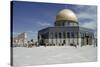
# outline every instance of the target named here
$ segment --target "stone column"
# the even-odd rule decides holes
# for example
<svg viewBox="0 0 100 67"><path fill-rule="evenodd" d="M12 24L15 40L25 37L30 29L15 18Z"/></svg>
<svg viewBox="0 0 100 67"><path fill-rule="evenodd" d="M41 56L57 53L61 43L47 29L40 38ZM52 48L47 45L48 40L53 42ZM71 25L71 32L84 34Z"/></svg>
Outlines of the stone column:
<svg viewBox="0 0 100 67"><path fill-rule="evenodd" d="M81 34L79 32L78 37L78 42L79 46L82 46L81 41Z"/></svg>
<svg viewBox="0 0 100 67"><path fill-rule="evenodd" d="M57 46L59 46L60 41L59 37L59 33L57 31Z"/></svg>
<svg viewBox="0 0 100 67"><path fill-rule="evenodd" d="M87 39L84 34L84 46L88 44L87 43L86 41Z"/></svg>
<svg viewBox="0 0 100 67"><path fill-rule="evenodd" d="M53 32L53 43L56 44L56 41L55 32ZM54 44L54 46L55 46L55 45Z"/></svg>

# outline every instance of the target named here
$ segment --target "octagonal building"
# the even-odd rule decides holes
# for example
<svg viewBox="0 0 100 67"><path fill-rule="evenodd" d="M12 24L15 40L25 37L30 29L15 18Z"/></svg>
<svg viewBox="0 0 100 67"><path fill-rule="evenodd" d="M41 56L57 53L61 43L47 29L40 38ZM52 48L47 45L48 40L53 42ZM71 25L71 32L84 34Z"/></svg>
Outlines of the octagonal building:
<svg viewBox="0 0 100 67"><path fill-rule="evenodd" d="M81 27L79 25L78 19L76 14L71 10L67 9L64 9L62 10L57 14L55 24L54 22L54 27L48 27L44 29L38 31L38 41L40 46L62 46L73 45L71 44L79 46L90 45L94 44L94 33L92 29L89 29Z"/></svg>

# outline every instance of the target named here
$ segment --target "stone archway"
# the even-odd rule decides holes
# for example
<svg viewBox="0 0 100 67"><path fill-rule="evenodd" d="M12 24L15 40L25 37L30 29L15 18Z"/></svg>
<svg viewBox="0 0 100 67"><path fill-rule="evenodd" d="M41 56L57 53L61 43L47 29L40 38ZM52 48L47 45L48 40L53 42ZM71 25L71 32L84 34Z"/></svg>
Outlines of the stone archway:
<svg viewBox="0 0 100 67"><path fill-rule="evenodd" d="M63 42L64 46L66 43L66 41L64 39Z"/></svg>
<svg viewBox="0 0 100 67"><path fill-rule="evenodd" d="M85 36L86 41L85 39L86 42L86 45L92 45L92 38L89 36Z"/></svg>
<svg viewBox="0 0 100 67"><path fill-rule="evenodd" d="M89 45L89 36L85 36L86 41L85 39L86 45Z"/></svg>

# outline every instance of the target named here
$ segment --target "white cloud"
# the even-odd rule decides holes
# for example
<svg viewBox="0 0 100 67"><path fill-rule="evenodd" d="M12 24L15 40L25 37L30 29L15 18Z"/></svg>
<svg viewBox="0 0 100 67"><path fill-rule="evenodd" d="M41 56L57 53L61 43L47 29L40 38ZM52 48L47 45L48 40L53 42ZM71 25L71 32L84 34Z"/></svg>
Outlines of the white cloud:
<svg viewBox="0 0 100 67"><path fill-rule="evenodd" d="M80 26L83 27L95 30L97 29L97 12L96 7L91 6L93 7L88 7L84 6L86 7L79 7L81 9L82 9L82 10L78 12L80 13L77 14ZM84 9L83 11L83 9L82 8L85 8Z"/></svg>
<svg viewBox="0 0 100 67"><path fill-rule="evenodd" d="M79 13L78 15L78 18L81 19L92 18L94 16L91 16L87 13L83 13L85 12L81 13L83 12Z"/></svg>
<svg viewBox="0 0 100 67"><path fill-rule="evenodd" d="M78 6L80 5L76 6L75 10L76 8L78 13L77 14L77 15L79 19L86 19L84 18L91 19L95 19L97 16L97 7L95 6L80 6L82 5Z"/></svg>
<svg viewBox="0 0 100 67"><path fill-rule="evenodd" d="M95 30L97 26L96 23L97 22L86 22L82 24L79 26L83 27Z"/></svg>
<svg viewBox="0 0 100 67"><path fill-rule="evenodd" d="M43 26L51 26L51 24L50 23L42 22L38 21L40 22L37 22L38 25Z"/></svg>
<svg viewBox="0 0 100 67"><path fill-rule="evenodd" d="M19 32L13 32L13 37L15 37L19 35L21 33Z"/></svg>
<svg viewBox="0 0 100 67"><path fill-rule="evenodd" d="M38 31L33 31L29 30L31 31L26 31L26 33L32 34L36 34L37 32Z"/></svg>

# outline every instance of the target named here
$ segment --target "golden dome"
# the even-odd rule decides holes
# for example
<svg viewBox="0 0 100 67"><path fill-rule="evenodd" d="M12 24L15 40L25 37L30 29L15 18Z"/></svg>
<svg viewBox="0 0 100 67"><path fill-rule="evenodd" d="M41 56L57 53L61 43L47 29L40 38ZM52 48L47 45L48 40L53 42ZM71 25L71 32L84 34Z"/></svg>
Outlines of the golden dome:
<svg viewBox="0 0 100 67"><path fill-rule="evenodd" d="M56 21L62 20L66 20L78 22L77 16L76 16L74 12L68 9L64 9L60 11L56 17Z"/></svg>

